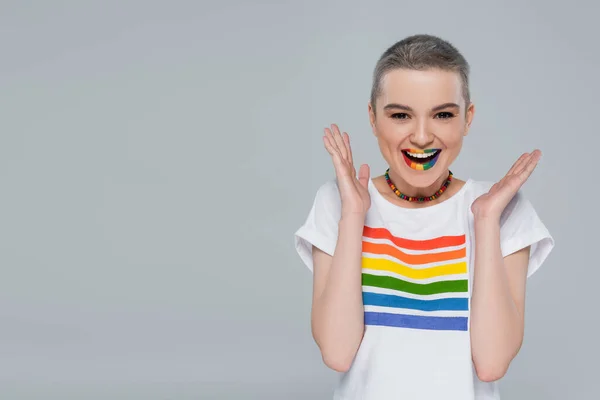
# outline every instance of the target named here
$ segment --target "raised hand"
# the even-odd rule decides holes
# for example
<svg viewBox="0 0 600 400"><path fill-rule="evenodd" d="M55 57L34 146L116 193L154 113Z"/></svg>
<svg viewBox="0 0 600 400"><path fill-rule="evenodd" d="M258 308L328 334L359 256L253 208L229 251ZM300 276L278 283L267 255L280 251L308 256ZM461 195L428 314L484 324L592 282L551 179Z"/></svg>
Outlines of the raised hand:
<svg viewBox="0 0 600 400"><path fill-rule="evenodd" d="M345 131L342 135L337 125L332 124L330 129L325 127L325 134L323 138L326 149L332 157L342 202L342 216L352 214L365 214L369 208L371 203L370 196L368 190L368 184L370 172L368 164L364 164L360 166L358 180L356 176L356 171L354 167L351 148L348 134Z"/></svg>
<svg viewBox="0 0 600 400"><path fill-rule="evenodd" d="M541 150L535 150L530 153L524 153L513 165L505 176L491 187L489 191L476 199L472 204L471 209L476 217L491 218L499 218L508 204L535 169L541 156Z"/></svg>

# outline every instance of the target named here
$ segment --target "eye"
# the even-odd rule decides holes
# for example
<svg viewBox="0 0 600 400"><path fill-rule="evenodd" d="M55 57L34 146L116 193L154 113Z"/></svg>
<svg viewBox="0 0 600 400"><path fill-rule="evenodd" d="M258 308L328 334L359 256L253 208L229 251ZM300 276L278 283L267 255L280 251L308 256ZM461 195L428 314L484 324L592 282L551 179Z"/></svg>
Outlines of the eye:
<svg viewBox="0 0 600 400"><path fill-rule="evenodd" d="M455 116L453 113L449 112L441 112L437 114L436 113L436 118L443 119L449 119L454 117Z"/></svg>
<svg viewBox="0 0 600 400"><path fill-rule="evenodd" d="M404 119L408 118L408 114L404 113L395 113L391 115L392 120L393 119Z"/></svg>

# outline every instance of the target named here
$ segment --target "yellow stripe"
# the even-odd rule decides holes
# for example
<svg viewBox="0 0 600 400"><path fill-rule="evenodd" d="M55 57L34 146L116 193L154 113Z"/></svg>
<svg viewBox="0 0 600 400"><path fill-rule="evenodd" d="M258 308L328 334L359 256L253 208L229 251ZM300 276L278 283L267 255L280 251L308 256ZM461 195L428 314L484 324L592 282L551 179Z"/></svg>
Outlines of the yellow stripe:
<svg viewBox="0 0 600 400"><path fill-rule="evenodd" d="M404 265L386 259L366 258L362 258L362 268L367 269L393 272L408 278L417 279L424 279L448 275L461 274L468 272L466 262L462 262L437 266L423 269L414 269Z"/></svg>

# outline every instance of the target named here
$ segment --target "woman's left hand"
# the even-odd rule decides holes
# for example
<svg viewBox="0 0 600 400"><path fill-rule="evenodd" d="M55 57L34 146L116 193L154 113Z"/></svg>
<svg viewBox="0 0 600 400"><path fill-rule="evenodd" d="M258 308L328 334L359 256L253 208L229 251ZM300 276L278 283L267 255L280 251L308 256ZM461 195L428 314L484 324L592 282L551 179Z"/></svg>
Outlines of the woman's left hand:
<svg viewBox="0 0 600 400"><path fill-rule="evenodd" d="M505 176L491 187L489 191L476 199L472 204L471 208L476 218L499 218L506 207L529 177L537 165L541 155L541 150L534 150L533 152L523 154L513 165Z"/></svg>

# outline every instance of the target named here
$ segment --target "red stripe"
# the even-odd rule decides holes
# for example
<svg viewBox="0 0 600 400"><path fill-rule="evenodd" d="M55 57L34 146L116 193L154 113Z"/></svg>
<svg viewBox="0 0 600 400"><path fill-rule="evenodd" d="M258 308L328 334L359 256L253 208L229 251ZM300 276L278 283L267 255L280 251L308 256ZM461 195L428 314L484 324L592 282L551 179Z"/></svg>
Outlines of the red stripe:
<svg viewBox="0 0 600 400"><path fill-rule="evenodd" d="M411 250L433 250L447 247L460 246L465 244L465 235L451 236L446 236L425 240L411 240L393 236L386 228L372 228L365 225L362 236L374 239L387 239L399 247Z"/></svg>

